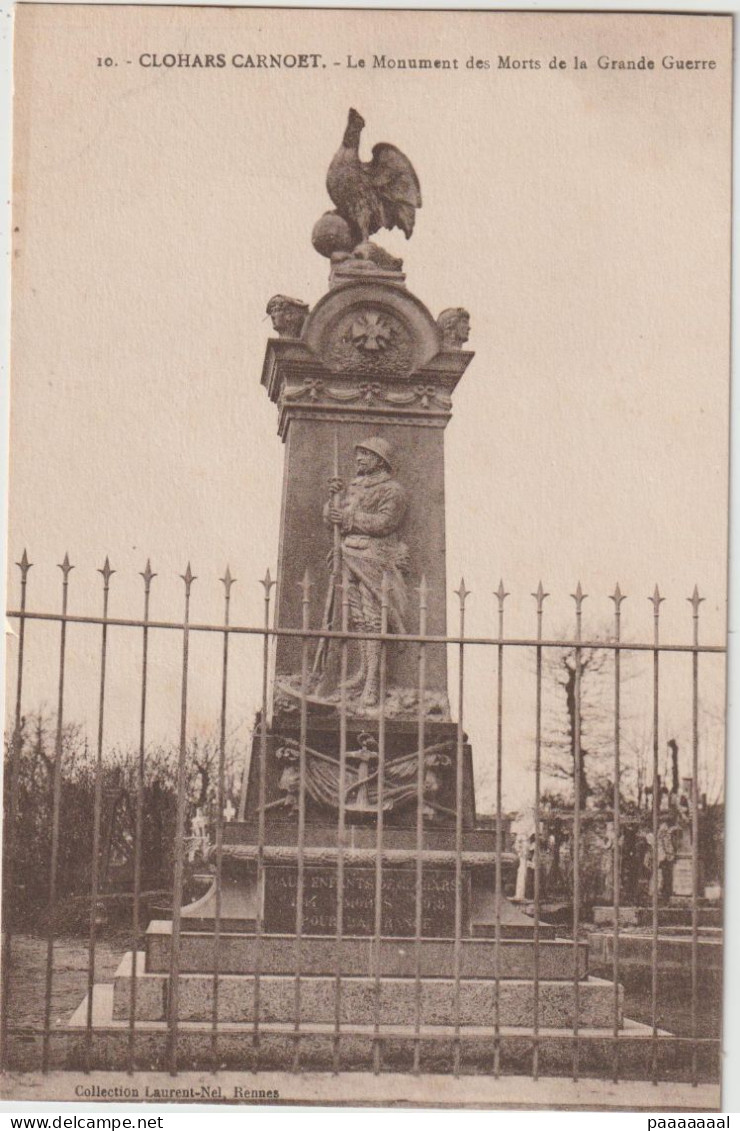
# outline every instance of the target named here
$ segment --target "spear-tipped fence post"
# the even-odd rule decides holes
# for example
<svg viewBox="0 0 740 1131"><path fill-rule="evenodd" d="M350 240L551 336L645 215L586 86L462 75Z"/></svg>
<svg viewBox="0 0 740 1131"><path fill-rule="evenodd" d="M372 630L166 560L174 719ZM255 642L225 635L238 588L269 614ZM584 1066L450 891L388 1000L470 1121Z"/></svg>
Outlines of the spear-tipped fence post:
<svg viewBox="0 0 740 1131"><path fill-rule="evenodd" d="M461 577L461 580L457 590L454 591L458 597L460 609L461 618L464 618L466 600L471 591L466 588L464 577Z"/></svg>
<svg viewBox="0 0 740 1131"><path fill-rule="evenodd" d="M190 593L192 584L197 578L192 572L190 562L188 561L185 573L181 577L184 582L185 586L186 599L189 601Z"/></svg>
<svg viewBox="0 0 740 1131"><path fill-rule="evenodd" d="M140 571L140 576L144 579L145 589L145 595L149 595L152 579L158 575L153 571L152 571L150 559L148 557L144 571Z"/></svg>
<svg viewBox="0 0 740 1131"><path fill-rule="evenodd" d="M152 569L150 559L147 558L145 569L138 572L144 582L144 602L142 632L141 693L140 699L139 738L136 784L136 810L134 847L133 908L133 949L134 957L130 987L129 1010L128 1071L132 1075L136 1065L135 1051L136 1031L139 945L141 940L141 918L140 913L142 852L145 794L145 754L148 677L148 629L151 583L156 574Z"/></svg>
<svg viewBox="0 0 740 1131"><path fill-rule="evenodd" d="M694 647L692 655L692 792L691 807L692 829L692 922L691 945L691 1024L692 1040L696 1042L698 1035L698 945L699 931L698 910L699 888L699 793L698 783L699 761L698 697L699 629L699 618L700 604L705 600L699 595L698 586L695 584L692 596L687 599L692 607L693 629L692 640ZM692 1084L697 1085L697 1048L695 1042L692 1048Z"/></svg>
<svg viewBox="0 0 740 1131"><path fill-rule="evenodd" d="M225 797L225 759L228 680L230 605L232 587L235 582L227 563L221 582L224 588L224 627L222 653L222 669L217 780L217 796L215 830L216 860L214 922L214 954L211 1051L214 1071L219 1069L218 1043L218 1028L220 985L220 955L222 895L223 828Z"/></svg>
<svg viewBox="0 0 740 1131"><path fill-rule="evenodd" d="M5 879L3 895L4 911L3 920L2 961L0 1012L0 1064L7 1070L9 1066L8 1034L9 1008L11 991L10 974L12 947L12 923L10 909L14 898L15 859L17 850L16 832L19 772L23 738L22 704L25 638L25 620L27 576L31 566L25 547L20 561L16 563L21 573L21 589L14 724L9 772L7 818L4 831L4 853Z"/></svg>
<svg viewBox="0 0 740 1131"><path fill-rule="evenodd" d="M42 1072L48 1072L49 1064L53 978L53 957L56 920L57 881L62 771L66 645L69 575L74 566L69 562L69 557L66 552L63 561L58 567L63 573L62 594L62 611L60 637L59 669L53 786L51 846L46 965L44 1026L42 1057Z"/></svg>
<svg viewBox="0 0 740 1131"><path fill-rule="evenodd" d="M464 738L463 720L464 712L464 642L466 601L470 593L465 584L464 577L462 577L456 593L459 601L459 633L458 690L458 714L455 775L455 911L454 934L454 1072L456 1077L460 1075L461 1063L460 1030L460 988L462 937L462 850L463 846L462 823Z"/></svg>
<svg viewBox="0 0 740 1131"><path fill-rule="evenodd" d="M426 645L420 641L418 655L417 747L418 753L416 788L416 849L415 872L415 990L414 1051L413 1071L417 1076L421 1070L421 1038L422 951L423 913L423 861L424 839L424 805L426 725ZM422 574L417 590L419 610L419 633L420 637L426 636L429 588L425 574Z"/></svg>
<svg viewBox="0 0 740 1131"><path fill-rule="evenodd" d="M188 561L185 573L180 575L185 587L181 691L180 743L177 782L177 807L175 841L175 863L173 893L173 910L171 943L168 1011L169 1033L169 1068L172 1075L177 1074L177 1043L179 1016L179 985L181 917L183 891L186 790L187 723L188 691L190 597L192 584L196 578Z"/></svg>
<svg viewBox="0 0 740 1131"><path fill-rule="evenodd" d="M271 596L271 590L277 583L272 579L269 568L266 571L265 577L259 582L263 586L265 603L269 604ZM269 621L267 623L269 627Z"/></svg>
<svg viewBox="0 0 740 1131"><path fill-rule="evenodd" d="M617 582L613 593L610 597L614 604L614 641L617 646L614 650L614 751L613 774L613 862L613 909L612 968L614 992L613 1007L613 1036L614 1044L613 1077L615 1084L619 1079L620 1058L619 1042L620 1008L619 962L621 875L620 842L621 827L620 823L621 805L620 796L621 776L621 652L618 646L621 641L621 605L626 598Z"/></svg>
<svg viewBox="0 0 740 1131"><path fill-rule="evenodd" d="M499 638L503 635L502 627L504 611L504 604L506 597L510 595L505 589L502 578L495 593L498 604L499 626Z"/></svg>
<svg viewBox="0 0 740 1131"><path fill-rule="evenodd" d="M337 817L337 875L336 886L337 896L336 919L336 956L334 1001L333 1072L338 1076L341 1065L342 984L342 960L345 919L345 893L344 889L346 830L347 762L347 691L348 669L348 638L343 635L340 644L339 752L339 799ZM343 634L348 633L350 618L350 578L346 563L342 561L340 549L341 617L341 630Z"/></svg>
<svg viewBox="0 0 740 1131"><path fill-rule="evenodd" d="M374 1016L373 1069L375 1076L380 1074L382 1066L381 1023L382 992L381 973L381 949L383 904L382 891L383 872L382 868L384 824L386 745L385 705L387 684L387 642L390 596L390 576L387 570L383 570L381 582L381 634L379 663L377 796L376 811L376 849L374 905Z"/></svg>
<svg viewBox="0 0 740 1131"><path fill-rule="evenodd" d="M582 697L581 676L582 605L586 597L579 579L575 592L571 595L575 602L576 615L574 661L574 672L575 714L573 731L574 753L574 792L573 849L573 979L574 1010L573 1039L573 1078L576 1082L579 1076L580 982L579 941L580 899L580 838L582 763L581 726L581 701Z"/></svg>
<svg viewBox="0 0 740 1131"><path fill-rule="evenodd" d="M580 579L577 584L575 592L571 595L575 602L578 634L577 640L580 640L580 632L582 609L583 601L587 598L588 594L584 593L581 584Z"/></svg>
<svg viewBox="0 0 740 1131"><path fill-rule="evenodd" d="M86 1030L86 1071L90 1072L93 1032L93 1016L96 946L96 925L99 884L100 833L102 802L103 750L106 674L109 588L111 575L116 572L111 567L107 554L103 567L98 570L103 579L103 622L102 627L97 740L95 771L93 816L93 840L91 870L91 899L89 929Z"/></svg>
<svg viewBox="0 0 740 1131"><path fill-rule="evenodd" d="M261 583L264 593L264 625L262 659L262 701L260 717L259 752L258 825L258 838L256 867L258 904L255 927L254 1013L253 1021L253 1069L256 1073L259 1069L260 1038L259 1017L260 1012L263 916L265 823L267 760L268 673L269 667L269 639L271 592L275 584L268 568Z"/></svg>
<svg viewBox="0 0 740 1131"><path fill-rule="evenodd" d="M534 900L535 909L533 925L534 960L533 1011L533 1079L539 1079L539 1032L540 1018L539 1014L540 980L540 912L541 890L540 883L541 861L540 851L541 763L542 734L542 630L544 601L550 595L544 590L541 579L536 590L532 595L536 602L537 630L536 667L535 742L535 794L534 799L535 845Z"/></svg>
<svg viewBox="0 0 740 1131"><path fill-rule="evenodd" d="M503 762L503 677L504 655L503 637L504 631L504 606L507 593L502 578L495 593L498 605L497 685L496 699L496 829L495 894L495 960L494 965L495 987L494 1014L494 1074L497 1079L500 1075L500 1026L501 928L502 873L503 831L502 792Z"/></svg>
<svg viewBox="0 0 740 1131"><path fill-rule="evenodd" d="M301 1041L300 1037L302 1002L302 974L305 872L304 862L305 850L306 766L307 723L308 717L309 658L310 637L304 636L301 642L301 674L298 809L296 907L295 969L294 1026L296 1035L293 1052L293 1072L299 1072L301 1064ZM312 585L309 571L307 566L299 586L301 590L301 625L304 633L310 630L310 597Z"/></svg>
<svg viewBox="0 0 740 1131"><path fill-rule="evenodd" d="M231 574L228 562L224 572L224 576L220 579L224 587L225 601L230 601L231 589L236 580Z"/></svg>
<svg viewBox="0 0 740 1131"><path fill-rule="evenodd" d="M659 771L659 676L660 606L664 600L656 583L653 593L648 599L653 607L654 642L653 659L653 737L652 846L652 937L651 960L651 1009L652 1031L652 1080L655 1085L658 1081L658 939L659 915L659 813L661 786Z"/></svg>

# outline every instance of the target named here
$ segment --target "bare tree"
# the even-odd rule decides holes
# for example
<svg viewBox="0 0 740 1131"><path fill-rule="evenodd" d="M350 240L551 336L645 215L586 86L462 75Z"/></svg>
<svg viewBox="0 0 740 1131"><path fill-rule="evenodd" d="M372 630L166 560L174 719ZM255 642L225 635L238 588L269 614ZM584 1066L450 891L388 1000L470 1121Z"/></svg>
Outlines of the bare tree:
<svg viewBox="0 0 740 1131"><path fill-rule="evenodd" d="M574 782L578 774L581 806L585 805L587 798L593 793L597 777L603 776L606 757L613 749L613 720L608 699L612 683L610 677L613 670L613 661L609 653L601 649L550 649L544 660L544 678L552 700L543 745L546 755L543 768L553 778Z"/></svg>

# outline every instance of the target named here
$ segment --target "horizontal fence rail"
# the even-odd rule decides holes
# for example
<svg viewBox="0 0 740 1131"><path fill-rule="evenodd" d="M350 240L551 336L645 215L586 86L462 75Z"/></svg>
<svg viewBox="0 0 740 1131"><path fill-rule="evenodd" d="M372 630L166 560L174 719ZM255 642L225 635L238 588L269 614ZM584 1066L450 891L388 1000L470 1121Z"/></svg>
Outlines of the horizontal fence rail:
<svg viewBox="0 0 740 1131"><path fill-rule="evenodd" d="M62 623L71 623L136 628L142 628L183 631L187 627L189 633L219 633L223 634L311 639L390 641L397 643L437 644L497 647L501 644L511 647L533 648L536 643L543 648L568 648L573 646L574 640L565 638L544 638L538 643L527 637L493 637L400 633L386 634L382 633L313 629L270 628L240 625L221 625L193 622L151 620L146 622L133 619L38 612L8 609L6 615L11 618ZM579 646L583 649L617 651L654 652L655 644L636 641L607 641L595 640L582 640ZM701 645L688 643L660 643L660 652L723 654L727 651L724 645Z"/></svg>
<svg viewBox="0 0 740 1131"><path fill-rule="evenodd" d="M182 618L153 620L150 613L155 574L148 560L142 574L142 616L122 619L108 614L114 573L107 557L100 573L99 616L69 613L71 562L64 555L58 612L28 608L29 561L25 552L20 562L20 600L6 615L16 624L15 691L6 744L1 1040L4 1067L122 1067L129 1071L164 1064L172 1072L237 1063L257 1071L268 1065L298 1072L322 1064L334 1070L475 1072L585 1075L700 1080L717 1071L720 1029L701 1022L701 947L703 943L700 841L707 819L700 792L700 655L723 655L725 645L700 643L700 597L697 588L688 599L686 641L661 640L661 593L650 594L651 639L624 640L621 591L616 585L608 638L586 638L582 626L583 589L575 586L572 636L544 635L545 592L541 583L532 595L533 635L506 635L506 588L496 590L497 635L466 635L466 582L457 588L457 630L447 636L427 633L429 591L423 576L417 585L417 632L390 633L388 584L383 585L379 631L352 631L349 576L340 575L336 619L311 629L311 578L303 576L299 626L274 625L270 571L263 580L264 616L260 626L232 622L232 574L223 572L223 620L205 624L190 618L194 576L189 563L182 574ZM66 889L60 882L68 823L77 817L65 809L70 624L86 626L98 636L87 901L85 1004L74 1025L54 1023L59 1000L57 956ZM117 629L136 631L140 642L135 706L137 739L129 801L132 820L128 842L131 958L124 1018L103 1017L100 967L101 911L113 899L105 884L115 819L110 782L111 633ZM167 974L162 1017L145 1019L149 974L141 965L148 923L148 817L151 641L159 631L180 633L179 707L174 778L167 796L173 813ZM43 824L49 889L38 919L44 923L42 1021L18 1021L23 963L12 905L27 864L29 829ZM470 646L491 649L490 727L495 806L489 838L466 820L468 761L466 662ZM217 732L210 819L206 821L189 795L192 685L202 676L193 659L193 637L219 633ZM623 926L627 833L647 844L643 870L650 876L642 939L649 947L649 1015L637 1036L623 1025L627 935ZM506 747L507 653L523 649L531 657L530 790L531 831L514 853L510 817L503 811L507 773L522 774L519 752ZM682 809L661 780L661 658L670 653L690 655L691 779ZM610 658L610 792L598 811L587 805L582 725L584 657L597 652ZM591 1024L583 945L592 938L584 887L584 846L596 821L604 830L610 926L599 933L610 1000L610 1022ZM571 794L560 807L544 800L546 737L545 685L547 656L567 652L572 666ZM259 706L249 761L235 789L226 784L233 639L240 635L261 641ZM624 664L629 653L648 654L650 667L651 772L635 805L624 800ZM413 805L401 845L392 818L399 766L388 709L391 656L399 644L417 645L415 706L404 730L416 739L416 761L403 771L404 802ZM268 801L271 758L271 647L280 638L300 642L294 739L284 742L284 798ZM40 657L58 673L50 756L29 736L24 687L34 624L58 625L56 652ZM188 887L194 850L208 841L213 900L202 1016L194 1017L190 992ZM311 1020L316 1004L315 939L306 923L306 888L318 864L334 875L333 952L320 971L332 1009ZM670 935L660 917L669 896L661 888L670 852L664 828L681 817L690 845L689 933ZM427 706L429 649L454 649L457 673L457 721L449 720L449 738L439 743ZM312 685L317 647L326 655L333 647L340 682L334 701L336 750L319 752L313 745ZM440 967L430 974L424 888L441 868L449 868L455 894ZM665 1028L667 970L660 953L678 937L688 945L689 1005L682 1033ZM377 706L359 717L347 685L352 647L360 643L379 647ZM287 935L266 928L266 876L276 865L295 868L295 922ZM352 880L359 865L369 869L373 913L364 975L348 972L354 939ZM385 880L397 868L407 869L414 930L390 940L384 929ZM250 1003L242 1023L229 1018L229 939L248 936ZM554 911L543 868L556 838L570 862L554 937L548 918ZM471 868L485 869L493 908L485 937L470 934ZM256 903L241 915L253 926L236 928L231 887L234 866L254 868ZM515 1025L506 1011L516 942L529 962L518 981L528 987ZM35 814L24 774L33 751L49 763L42 809ZM281 947L282 976L291 979L289 1017L272 1019L277 947ZM448 805L431 797L428 755L451 767ZM569 969L559 984L561 1024L553 1025L551 957L565 947ZM316 844L315 798L331 794L330 836ZM270 832L275 809L292 813L295 841L283 843ZM430 1025L432 982L450 984L443 1017ZM470 980L485 982L491 1005L473 1021ZM519 938L511 926L512 898L527 909L532 930ZM360 980L368 990L369 1012L352 1017ZM372 744L352 749L360 717L372 733ZM412 989L409 1009L394 1012L393 993ZM526 882L513 896L507 867L517 860L516 871ZM247 770L256 787L256 805L247 813ZM486 950L485 976L476 980L474 960Z"/></svg>

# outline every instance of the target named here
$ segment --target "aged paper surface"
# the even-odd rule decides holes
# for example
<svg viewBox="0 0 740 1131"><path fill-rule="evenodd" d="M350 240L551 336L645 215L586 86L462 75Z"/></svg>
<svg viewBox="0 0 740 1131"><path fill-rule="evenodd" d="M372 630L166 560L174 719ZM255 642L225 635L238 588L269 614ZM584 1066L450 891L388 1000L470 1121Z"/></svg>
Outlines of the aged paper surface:
<svg viewBox="0 0 740 1131"><path fill-rule="evenodd" d="M547 592L543 636L572 640L582 591L582 640L613 640L616 581L623 639L670 644L725 644L730 256L731 21L727 16L321 11L33 5L16 8L11 443L8 562L29 560L27 608L58 615L69 553L68 612L100 618L106 554L111 566L109 617L140 619L148 558L153 572L151 618L183 621L183 576L192 565L191 621L222 624L225 566L237 579L229 609L233 624L262 625L265 570L276 572L284 493L277 411L260 383L272 295L291 296L313 309L326 293L330 263L311 247L311 229L331 207L325 177L353 106L366 121L360 156L387 140L409 158L422 188L412 239L382 229L370 238L403 262L407 288L433 315L460 307L469 313L472 360L457 389L445 444L447 632L456 634L459 577L466 578L466 634L491 640L500 629L496 589L504 579L506 637L535 640L538 582ZM722 653L661 652L624 653L619 723L623 818L652 857L654 758L660 774L658 876L638 875L622 901L637 910L622 941L623 1016L646 1029L645 1044L622 1065L635 1102L610 1092L612 1017L599 1015L605 1059L582 1057L594 1104L644 1106L639 1081L667 1080L664 1103L698 1071L704 1106L716 1108L721 956L721 856L686 850L698 828L699 844L723 838L724 666ZM117 833L115 791L125 792L127 758L140 741L141 633L110 633L103 730L100 706L100 626L69 623L63 703L74 774L93 773L97 747L108 768L101 789L99 886L130 897L130 832ZM37 1072L45 1054L56 1068L57 1098L105 1099L107 1082L128 1079L132 1099L167 1098L173 1080L139 1070L132 1086L125 1043L111 1045L117 1071L83 1079L43 1030L65 1028L86 996L90 871L78 896L85 910L55 924L55 966L83 970L76 982L54 972L50 1000L43 997L49 923L34 933L50 888L37 882L13 928L8 1023L37 1034L11 1068ZM477 815L491 819L502 805L519 902L532 913L527 860L535 789L536 659L533 647L507 652L500 743L497 747L497 656L486 647L466 654L465 729L471 740ZM59 697L59 621L26 621L19 751L23 805L55 759ZM182 735L182 634L164 632L151 644L146 757L176 762ZM261 638L234 638L228 712L228 803L239 816L243 770L262 697ZM613 654L587 678L593 716L583 709L584 813L608 809L614 751ZM206 632L192 637L187 712L188 758L218 749L222 636ZM179 1070L188 1102L306 1098L287 1040L283 1063L240 1078L230 1060L220 1096L200 1087L212 1061L184 1060ZM556 661L542 683L545 740L541 793L573 817L568 702ZM394 1083L378 1084L371 1056L350 1084L330 1075L313 1085L326 1102L437 1100L439 1080L386 1063ZM612 905L614 884L593 878L594 846L579 936L603 982L613 968L611 924L592 909ZM108 911L98 916L94 983L109 984L131 942L130 923ZM530 1049L504 1067L533 1104L571 1104L553 1067L534 1085ZM198 821L213 804L216 770L212 759L188 798L188 846L202 835ZM707 984L688 981L679 1009L664 986L681 945L679 964L716 971ZM568 879L546 897L559 939L573 939ZM494 1029L488 1068L478 1059L465 1098L493 1106ZM17 737L18 636L8 645L8 735ZM378 389L367 375L351 391L373 430ZM328 431L311 452L322 493L333 468ZM652 1039L659 1033L695 1039L698 1065ZM354 350L386 349L376 322L352 330ZM584 835L609 850L609 822L584 815ZM35 874L48 869L51 833L33 841ZM448 655L452 720L459 718L455 646ZM166 854L175 827L163 823L145 851ZM57 824L84 822L61 787ZM440 389L411 375L419 413ZM19 611L21 570L10 564L8 609ZM35 976L40 994L24 1013L19 1001ZM510 1023L523 1037L532 1020L525 1006ZM317 626L327 581L313 577ZM648 981L646 1012L639 1014L639 966ZM653 992L650 967L656 949L664 967ZM411 455L398 473L412 497ZM566 1013L541 1025L573 1030ZM307 400L325 395L325 385L301 387ZM20 1083L8 1076L4 1096L20 1095ZM660 935L652 914L660 882Z"/></svg>

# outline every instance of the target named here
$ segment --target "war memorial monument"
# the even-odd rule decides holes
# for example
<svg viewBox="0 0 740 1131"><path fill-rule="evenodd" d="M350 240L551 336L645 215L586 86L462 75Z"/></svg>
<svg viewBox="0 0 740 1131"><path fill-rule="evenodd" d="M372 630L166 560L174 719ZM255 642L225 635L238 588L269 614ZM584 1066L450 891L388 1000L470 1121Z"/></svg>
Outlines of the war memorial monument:
<svg viewBox="0 0 740 1131"><path fill-rule="evenodd" d="M618 1026L623 1070L644 1069L649 1029L623 1018L620 986L588 975L587 944L515 907L505 895L518 861L505 851L501 829L478 821L471 747L448 701L444 441L456 387L471 365L469 314L452 306L435 317L407 287L402 263L371 239L380 229L398 227L410 238L422 200L418 178L408 158L391 144L376 144L367 163L357 153L364 120L352 109L342 142L329 168L327 187L333 206L315 225L312 245L331 262L328 291L314 306L278 293L266 304L276 335L267 342L261 378L285 446L282 513L275 599L276 658L256 727L242 812L224 827L216 878L205 897L148 926L145 952L138 956L132 996L133 954L124 956L104 1019L96 1006L96 1029L126 1030L134 1003L139 1062L161 1066L176 1032L179 1067L209 1067L217 1038L217 1064L232 1067L442 1071L531 1071L533 1052L540 1072L570 1072L575 1050L582 1070L605 1070ZM453 597L464 608L464 582Z"/></svg>

